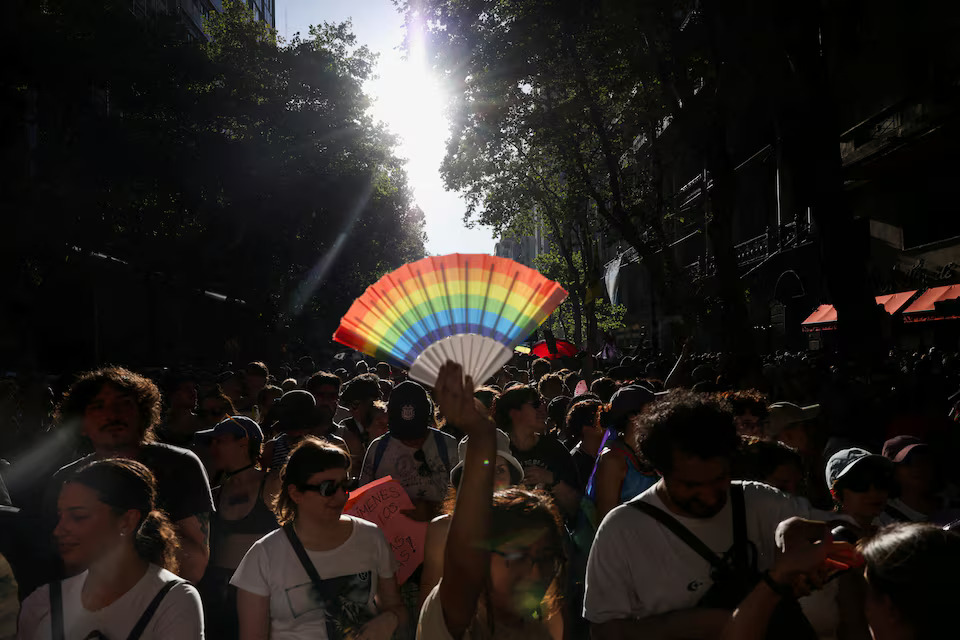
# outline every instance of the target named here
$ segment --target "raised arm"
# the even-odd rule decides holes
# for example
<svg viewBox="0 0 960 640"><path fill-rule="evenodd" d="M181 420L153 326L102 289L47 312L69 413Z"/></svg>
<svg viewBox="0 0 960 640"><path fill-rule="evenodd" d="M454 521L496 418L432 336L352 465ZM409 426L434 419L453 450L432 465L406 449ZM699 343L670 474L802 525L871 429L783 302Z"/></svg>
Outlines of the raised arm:
<svg viewBox="0 0 960 640"><path fill-rule="evenodd" d="M463 379L462 367L449 362L441 368L436 388L438 404L449 421L464 431L469 437L460 485L447 539L444 562L443 578L440 583L439 596L447 629L454 639L462 638L474 619L479 598L486 582L490 563L490 554L487 548L491 516L496 452L496 431L483 406L473 398L474 385L471 378Z"/></svg>

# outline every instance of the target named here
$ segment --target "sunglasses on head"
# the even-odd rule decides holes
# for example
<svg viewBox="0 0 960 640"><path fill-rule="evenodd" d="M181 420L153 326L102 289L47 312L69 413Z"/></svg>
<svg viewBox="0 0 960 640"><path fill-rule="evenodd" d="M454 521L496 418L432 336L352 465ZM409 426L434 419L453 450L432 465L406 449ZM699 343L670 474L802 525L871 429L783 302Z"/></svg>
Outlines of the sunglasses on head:
<svg viewBox="0 0 960 640"><path fill-rule="evenodd" d="M325 480L317 484L303 484L299 485L300 492L313 491L318 493L324 497L331 497L336 494L338 490L343 489L345 493L358 489L358 478L353 478L347 478L343 481Z"/></svg>

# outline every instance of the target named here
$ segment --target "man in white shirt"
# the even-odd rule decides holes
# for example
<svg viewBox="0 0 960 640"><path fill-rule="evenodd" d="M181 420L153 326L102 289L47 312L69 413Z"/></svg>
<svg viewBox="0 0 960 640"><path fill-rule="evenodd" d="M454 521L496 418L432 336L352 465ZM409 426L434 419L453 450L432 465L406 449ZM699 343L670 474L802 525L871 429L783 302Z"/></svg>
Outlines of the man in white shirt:
<svg viewBox="0 0 960 640"><path fill-rule="evenodd" d="M660 510L689 531L716 555L729 562L734 552L735 494L742 495L742 515L746 544L741 546L749 561L755 558L755 569L760 572L771 569L776 551L775 533L778 523L793 516L830 520L830 513L812 512L808 505L766 485L752 482L731 482L730 465L739 443L731 411L719 402L697 394L676 390L649 407L640 418L639 449L663 477L653 487L610 512L601 523L588 561L584 615L592 624L592 636L599 640L627 638L716 638L731 615L730 605L708 606L701 602L714 584L712 564L652 515L635 506L640 502Z"/></svg>

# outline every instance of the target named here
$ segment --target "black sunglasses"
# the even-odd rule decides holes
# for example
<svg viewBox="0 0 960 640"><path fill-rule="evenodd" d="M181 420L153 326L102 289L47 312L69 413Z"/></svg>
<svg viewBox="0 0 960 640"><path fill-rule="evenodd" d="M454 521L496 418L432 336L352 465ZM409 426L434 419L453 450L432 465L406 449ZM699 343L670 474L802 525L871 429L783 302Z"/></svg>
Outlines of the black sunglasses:
<svg viewBox="0 0 960 640"><path fill-rule="evenodd" d="M426 460L425 452L421 449L418 449L413 455L415 461L419 462L418 473L421 477L426 477L432 475L432 470Z"/></svg>
<svg viewBox="0 0 960 640"><path fill-rule="evenodd" d="M357 489L359 484L358 478L352 477L339 482L332 480L325 480L318 484L302 484L298 486L301 492L314 491L325 497L330 497L336 494L339 489L343 489L346 494Z"/></svg>
<svg viewBox="0 0 960 640"><path fill-rule="evenodd" d="M851 491L860 493L869 491L871 487L881 490L892 491L896 484L893 472L887 469L869 466L862 469L854 468L851 472L841 479L842 483L842 487Z"/></svg>

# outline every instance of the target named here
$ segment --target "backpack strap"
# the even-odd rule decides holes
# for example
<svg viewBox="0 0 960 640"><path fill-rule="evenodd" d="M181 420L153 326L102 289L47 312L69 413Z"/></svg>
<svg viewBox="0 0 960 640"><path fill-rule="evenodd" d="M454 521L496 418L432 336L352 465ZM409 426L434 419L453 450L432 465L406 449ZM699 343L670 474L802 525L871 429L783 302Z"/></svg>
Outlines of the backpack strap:
<svg viewBox="0 0 960 640"><path fill-rule="evenodd" d="M722 559L688 529L665 511L655 506L640 500L632 500L626 504L652 517L658 521L705 560L714 568L718 570L727 570L726 566Z"/></svg>
<svg viewBox="0 0 960 640"><path fill-rule="evenodd" d="M177 579L166 582L149 604L129 634L126 640L139 640L151 620L157 611L163 600L170 590L176 586L181 584L185 584L185 581Z"/></svg>
<svg viewBox="0 0 960 640"><path fill-rule="evenodd" d="M451 469L448 448L445 441L446 439L445 434L436 429L431 429L440 458L445 472L449 473Z"/></svg>
<svg viewBox="0 0 960 640"><path fill-rule="evenodd" d="M63 612L62 589L62 584L60 580L56 580L49 585L49 592L51 612L51 640L65 640Z"/></svg>
<svg viewBox="0 0 960 640"><path fill-rule="evenodd" d="M377 471L384 455L388 447L391 436L389 433L380 438L375 451L373 468L372 473L373 478L376 479L377 475Z"/></svg>
<svg viewBox="0 0 960 640"><path fill-rule="evenodd" d="M749 541L747 535L745 502L742 484L730 483L730 496L732 509L733 531L734 546L732 552L735 567L755 569L753 559L748 556Z"/></svg>

